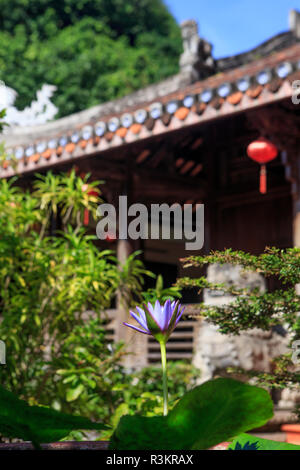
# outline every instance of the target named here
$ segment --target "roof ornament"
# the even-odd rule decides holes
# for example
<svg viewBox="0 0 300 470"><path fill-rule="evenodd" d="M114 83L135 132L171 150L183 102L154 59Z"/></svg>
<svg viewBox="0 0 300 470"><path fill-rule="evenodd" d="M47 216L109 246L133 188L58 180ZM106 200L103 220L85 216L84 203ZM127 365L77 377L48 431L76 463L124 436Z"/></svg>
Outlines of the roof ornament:
<svg viewBox="0 0 300 470"><path fill-rule="evenodd" d="M188 20L181 23L181 31L183 42L183 52L180 58L180 69L181 73L190 75L192 81L195 81L211 75L214 70L214 60L212 56L212 45L204 39L199 37L198 30L198 26L196 20Z"/></svg>
<svg viewBox="0 0 300 470"><path fill-rule="evenodd" d="M299 40L300 38L300 12L296 10L292 9L294 10L290 10L289 15L289 21L290 29Z"/></svg>
<svg viewBox="0 0 300 470"><path fill-rule="evenodd" d="M50 99L53 95L56 89L56 87L52 85L44 84L41 89L37 92L36 96L37 96L36 100L22 110L18 110L14 105L18 93L10 87L6 86L4 82L0 81L0 109L6 109L6 116L5 120L10 127L21 126L19 127L32 126L45 123L53 119L58 112L58 108L52 103Z"/></svg>

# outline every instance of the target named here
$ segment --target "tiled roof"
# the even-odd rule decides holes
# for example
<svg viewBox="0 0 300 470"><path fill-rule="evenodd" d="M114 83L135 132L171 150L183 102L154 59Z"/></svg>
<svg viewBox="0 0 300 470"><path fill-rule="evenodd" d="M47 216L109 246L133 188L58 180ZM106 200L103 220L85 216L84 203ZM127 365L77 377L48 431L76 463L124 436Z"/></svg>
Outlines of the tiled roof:
<svg viewBox="0 0 300 470"><path fill-rule="evenodd" d="M237 68L213 76L157 98L140 106L129 106L125 113L109 115L96 123L92 120L81 123L72 128L72 117L70 117L70 127L67 132L59 133L47 141L46 125L45 127L45 138L36 140L32 130L32 141L30 145L10 149L15 155L18 160L17 172L24 173L93 154L149 137L222 117L291 97L292 93L292 81L300 78L300 43L286 49ZM0 177L12 176L15 172L8 159L0 170Z"/></svg>

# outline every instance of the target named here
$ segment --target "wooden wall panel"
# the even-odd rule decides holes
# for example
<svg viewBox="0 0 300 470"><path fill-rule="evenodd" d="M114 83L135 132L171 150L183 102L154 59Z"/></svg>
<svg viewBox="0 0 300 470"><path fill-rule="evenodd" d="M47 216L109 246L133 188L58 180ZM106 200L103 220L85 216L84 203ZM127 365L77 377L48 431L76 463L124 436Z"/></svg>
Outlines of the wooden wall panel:
<svg viewBox="0 0 300 470"><path fill-rule="evenodd" d="M217 227L217 249L229 248L248 251L254 254L262 252L266 246L275 246L283 248L292 246L292 201L290 196L266 201L261 200L254 203L229 207L218 208ZM242 202L243 195L239 196Z"/></svg>

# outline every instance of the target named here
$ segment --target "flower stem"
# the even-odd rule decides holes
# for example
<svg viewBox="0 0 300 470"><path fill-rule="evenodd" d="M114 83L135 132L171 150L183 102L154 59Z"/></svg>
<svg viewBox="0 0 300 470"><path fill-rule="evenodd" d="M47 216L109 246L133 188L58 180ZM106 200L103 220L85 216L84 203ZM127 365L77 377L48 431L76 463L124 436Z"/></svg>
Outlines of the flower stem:
<svg viewBox="0 0 300 470"><path fill-rule="evenodd" d="M168 413L168 399L167 378L167 370L166 349L166 345L164 341L161 341L160 344L161 354L161 358L163 377L163 413L165 417Z"/></svg>

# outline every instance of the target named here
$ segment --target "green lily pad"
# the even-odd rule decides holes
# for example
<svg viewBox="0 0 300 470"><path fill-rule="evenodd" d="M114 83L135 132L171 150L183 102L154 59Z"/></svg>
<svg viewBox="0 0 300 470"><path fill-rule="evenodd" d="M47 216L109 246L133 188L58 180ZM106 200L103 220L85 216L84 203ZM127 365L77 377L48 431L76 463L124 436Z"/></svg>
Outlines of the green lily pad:
<svg viewBox="0 0 300 470"><path fill-rule="evenodd" d="M72 415L64 414L49 408L37 406L29 406L25 401L21 400L12 393L0 387L0 434L6 437L22 439L26 441L31 441L37 446L41 443L55 442L65 437L73 430L102 430L107 428L103 424L93 422L86 418Z"/></svg>
<svg viewBox="0 0 300 470"><path fill-rule="evenodd" d="M228 450L248 450L247 448L255 443L256 450L300 450L300 446L283 442L279 442L265 439L254 436L247 434L242 434L237 437L233 441L228 448Z"/></svg>
<svg viewBox="0 0 300 470"><path fill-rule="evenodd" d="M176 405L167 417L143 417L138 415L132 416L127 415L122 417L111 439L109 448L113 450L177 450L206 449L222 442L227 441L244 432L263 425L273 416L273 403L268 393L263 389L226 378L220 378L206 382L187 393Z"/></svg>

